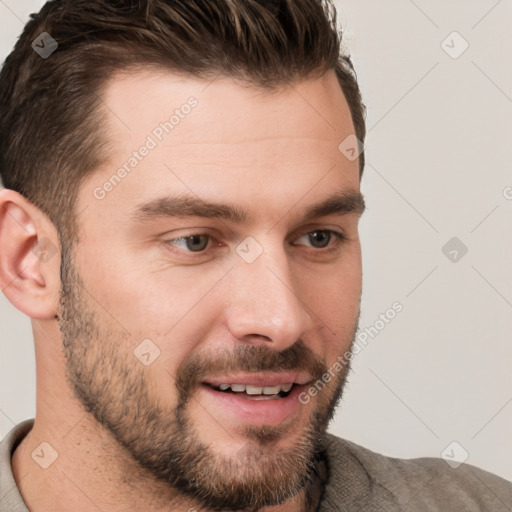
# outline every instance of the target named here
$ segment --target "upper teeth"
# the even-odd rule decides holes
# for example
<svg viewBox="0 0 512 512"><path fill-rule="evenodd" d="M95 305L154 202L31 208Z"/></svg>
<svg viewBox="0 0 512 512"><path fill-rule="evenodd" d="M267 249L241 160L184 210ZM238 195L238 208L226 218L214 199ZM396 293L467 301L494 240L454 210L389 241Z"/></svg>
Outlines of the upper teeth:
<svg viewBox="0 0 512 512"><path fill-rule="evenodd" d="M251 395L265 394L266 395L273 395L277 394L282 391L287 393L292 388L292 384L278 385L270 387L261 387L249 385L237 384L222 384L218 386L220 390L224 391L230 388L235 392L244 392Z"/></svg>

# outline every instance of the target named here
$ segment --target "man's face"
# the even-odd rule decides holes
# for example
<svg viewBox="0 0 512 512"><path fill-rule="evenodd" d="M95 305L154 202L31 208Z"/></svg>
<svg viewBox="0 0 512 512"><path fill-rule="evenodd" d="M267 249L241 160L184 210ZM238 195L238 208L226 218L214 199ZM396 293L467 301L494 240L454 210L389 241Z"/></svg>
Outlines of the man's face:
<svg viewBox="0 0 512 512"><path fill-rule="evenodd" d="M81 401L139 463L159 479L199 498L205 505L237 508L281 502L303 485L318 446L319 433L324 431L339 398L347 367L332 366L351 346L357 325L361 287L361 259L357 225L360 212L358 162L347 159L337 148L354 131L347 105L333 72L269 94L219 78L211 83L166 73L149 72L111 80L104 93L112 158L82 184L77 206L80 241L62 255L64 272L61 323L68 374ZM298 400L330 368L332 377L321 382L320 391L308 400Z"/></svg>

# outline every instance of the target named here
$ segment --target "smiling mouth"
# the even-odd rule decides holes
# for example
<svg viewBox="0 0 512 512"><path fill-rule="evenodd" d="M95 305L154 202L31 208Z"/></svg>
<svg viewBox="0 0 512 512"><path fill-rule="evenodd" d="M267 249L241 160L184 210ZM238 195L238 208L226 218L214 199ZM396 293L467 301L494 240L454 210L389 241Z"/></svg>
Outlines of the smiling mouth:
<svg viewBox="0 0 512 512"><path fill-rule="evenodd" d="M284 384L273 386L259 386L240 384L221 384L217 386L205 382L205 385L217 391L222 393L235 395L250 400L273 400L285 398L288 396L295 385L294 383Z"/></svg>

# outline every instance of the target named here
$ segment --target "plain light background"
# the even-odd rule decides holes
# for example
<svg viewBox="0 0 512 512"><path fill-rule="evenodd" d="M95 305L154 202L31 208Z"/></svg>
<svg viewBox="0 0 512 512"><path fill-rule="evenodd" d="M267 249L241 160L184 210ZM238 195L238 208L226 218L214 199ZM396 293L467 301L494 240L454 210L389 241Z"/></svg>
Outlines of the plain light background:
<svg viewBox="0 0 512 512"><path fill-rule="evenodd" d="M512 480L512 142L512 34L510 30L511 0L451 0L344 0L337 3L345 44L354 60L368 112L367 164L361 187L369 205L361 224L364 282L360 331L374 327L368 341L354 361L352 375L330 431L381 453L398 457L441 456L459 458ZM17 423L35 415L35 365L30 322L0 294L0 439ZM39 10L42 0L0 0L0 60L10 51L30 12ZM379 319L397 301L404 309L382 328Z"/></svg>

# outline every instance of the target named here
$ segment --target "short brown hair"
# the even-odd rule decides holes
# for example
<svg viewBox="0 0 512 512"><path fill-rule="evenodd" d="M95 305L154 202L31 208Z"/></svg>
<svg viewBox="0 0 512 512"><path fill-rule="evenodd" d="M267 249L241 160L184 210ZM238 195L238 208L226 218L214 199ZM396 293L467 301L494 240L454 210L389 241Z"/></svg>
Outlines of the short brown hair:
<svg viewBox="0 0 512 512"><path fill-rule="evenodd" d="M7 58L0 74L0 175L5 187L19 192L48 215L57 228L61 238L74 235L74 206L81 181L106 160L106 136L100 111L102 88L115 71L152 66L207 79L220 75L231 77L257 87L272 89L298 79L320 76L333 68L349 105L357 138L363 143L365 136L365 111L351 59L341 53L341 31L337 29L336 9L330 0L54 0L46 3L40 12L32 15L13 51ZM44 60L32 47L32 43L45 31L58 42L58 49ZM364 167L364 152L360 157L360 176Z"/></svg>

